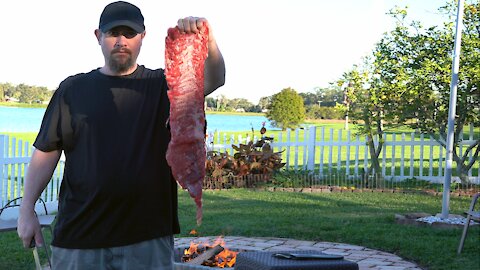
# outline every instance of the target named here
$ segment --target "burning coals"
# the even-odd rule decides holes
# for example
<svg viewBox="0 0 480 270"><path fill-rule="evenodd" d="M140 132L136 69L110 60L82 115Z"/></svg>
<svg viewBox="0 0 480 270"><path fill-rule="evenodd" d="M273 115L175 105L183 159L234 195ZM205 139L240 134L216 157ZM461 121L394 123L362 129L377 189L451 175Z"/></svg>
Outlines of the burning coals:
<svg viewBox="0 0 480 270"><path fill-rule="evenodd" d="M191 242L189 247L184 250L181 260L186 263L190 264L201 265L212 267L226 268L227 267L233 267L235 263L236 259L237 252L230 250L225 247L225 241L220 237L211 245L207 242Z"/></svg>

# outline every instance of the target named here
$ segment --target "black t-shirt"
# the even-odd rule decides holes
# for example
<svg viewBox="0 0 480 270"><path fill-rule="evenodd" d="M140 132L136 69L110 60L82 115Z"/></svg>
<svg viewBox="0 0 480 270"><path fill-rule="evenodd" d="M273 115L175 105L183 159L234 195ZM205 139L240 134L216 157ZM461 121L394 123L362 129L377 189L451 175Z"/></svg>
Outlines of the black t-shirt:
<svg viewBox="0 0 480 270"><path fill-rule="evenodd" d="M66 160L63 179L59 194L59 210L52 245L65 248L97 248L127 245L167 235L179 233L177 210L177 187L165 158L166 151L170 140L170 133L166 123L169 115L169 101L167 95L167 86L163 69L151 70L140 65L135 72L127 76L106 76L97 69L85 74L79 74L68 78L61 83L48 106L38 135L34 144L36 148L43 151L64 150Z"/></svg>

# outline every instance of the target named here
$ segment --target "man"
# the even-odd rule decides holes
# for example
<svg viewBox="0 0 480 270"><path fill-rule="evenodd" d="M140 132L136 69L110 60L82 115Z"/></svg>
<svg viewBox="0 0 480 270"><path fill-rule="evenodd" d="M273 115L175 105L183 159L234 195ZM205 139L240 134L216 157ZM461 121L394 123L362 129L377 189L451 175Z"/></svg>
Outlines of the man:
<svg viewBox="0 0 480 270"><path fill-rule="evenodd" d="M169 116L169 101L167 95L167 86L163 69L151 70L136 63L145 34L144 17L139 8L129 3L120 1L107 5L101 14L99 28L94 31L105 58L105 66L89 72L75 75L64 80L55 93L47 109L34 145L36 149L32 155L25 181L25 187L18 225L18 234L26 248L34 238L36 245L43 245L39 225L34 213L34 203L48 183L62 152L66 155L65 171L59 195L59 208L52 244L52 269L172 269L173 234L179 233L177 210L177 186L165 159L170 133L166 123ZM222 55L211 33L208 42L208 57L205 62L205 95L224 85L225 67ZM202 18L189 17L177 21L179 30L186 33L197 33L206 20Z"/></svg>

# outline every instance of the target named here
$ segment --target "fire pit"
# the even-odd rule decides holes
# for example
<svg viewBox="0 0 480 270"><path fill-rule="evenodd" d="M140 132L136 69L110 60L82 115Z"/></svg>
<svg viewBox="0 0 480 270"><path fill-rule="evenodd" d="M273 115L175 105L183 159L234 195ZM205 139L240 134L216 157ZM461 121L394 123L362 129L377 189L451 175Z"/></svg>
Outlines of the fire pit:
<svg viewBox="0 0 480 270"><path fill-rule="evenodd" d="M235 251L239 251L236 258L235 270L242 270L249 269L244 267L242 260L252 257L257 257L256 253L260 256L264 256L265 252L293 252L297 253L308 250L329 254L344 256L344 259L357 263L360 269L366 268L373 269L388 268L397 269L422 269L413 262L405 260L394 254L378 250L375 250L360 246L343 243L316 241L311 241L287 238L269 237L221 236L226 243L227 247ZM201 266L197 268L193 265L182 263L180 259L183 253L184 249L189 247L191 242L210 241L212 244L219 236L194 236L192 237L181 237L175 238L175 248L178 248L177 264L175 263L177 270L194 269L201 269L214 270L206 266ZM324 267L322 269L329 269ZM233 268L226 268L231 270ZM338 270L340 268L333 268Z"/></svg>
<svg viewBox="0 0 480 270"><path fill-rule="evenodd" d="M224 268L233 270L236 262L238 269L249 270L292 269L357 270L359 270L357 263L343 259L343 256L326 254L317 250L298 250L291 253L278 251L246 250L235 250L227 248L224 240L220 237L215 240L214 244L209 244L207 240L191 241L189 246L178 247L175 251L175 258L174 269L179 270L188 270L220 268ZM291 257L287 258L276 255L291 254Z"/></svg>
<svg viewBox="0 0 480 270"><path fill-rule="evenodd" d="M239 258L239 269L246 270L259 270L282 269L305 269L346 270L358 270L359 268L358 264L354 262L346 260L342 258L337 259L305 260L287 260L276 258L272 255L279 253L277 252L253 251L248 251L240 253ZM233 270L236 268L222 266L222 264L216 264L215 260L211 258L209 254L205 255L210 258L204 260L203 258L198 262L203 261L204 264L193 264L186 262L182 262L183 255L182 254L186 249L177 249L176 254L176 261L174 264L174 270L196 270L201 269L205 270L215 268L224 268ZM296 251L295 256L302 254L327 255L319 252L306 250L304 251ZM209 251L213 253L217 252L219 246L208 249L195 258L200 258Z"/></svg>

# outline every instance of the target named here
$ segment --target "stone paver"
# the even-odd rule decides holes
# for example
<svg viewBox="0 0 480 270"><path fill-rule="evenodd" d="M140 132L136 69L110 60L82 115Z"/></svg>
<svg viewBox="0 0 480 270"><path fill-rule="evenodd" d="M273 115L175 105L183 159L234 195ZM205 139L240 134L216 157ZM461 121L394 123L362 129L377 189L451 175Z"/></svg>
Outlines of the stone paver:
<svg viewBox="0 0 480 270"><path fill-rule="evenodd" d="M359 246L341 243L321 242L277 238L259 237L253 238L234 236L227 236L223 238L226 248L241 250L260 251L280 251L309 250L315 250L327 253L343 255L348 260L358 263L360 270L422 270L419 266L412 262L404 260L396 255L382 251L375 250ZM212 236L210 237L197 237L175 238L175 247L187 247L192 241L196 243L203 242L214 243L218 236Z"/></svg>

